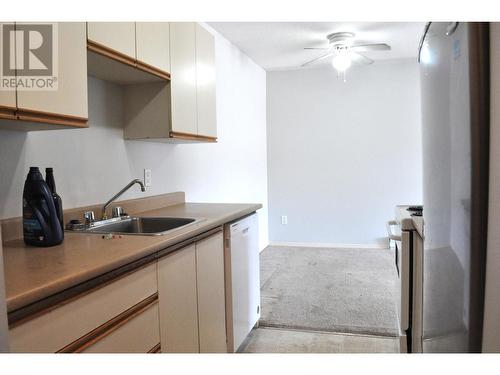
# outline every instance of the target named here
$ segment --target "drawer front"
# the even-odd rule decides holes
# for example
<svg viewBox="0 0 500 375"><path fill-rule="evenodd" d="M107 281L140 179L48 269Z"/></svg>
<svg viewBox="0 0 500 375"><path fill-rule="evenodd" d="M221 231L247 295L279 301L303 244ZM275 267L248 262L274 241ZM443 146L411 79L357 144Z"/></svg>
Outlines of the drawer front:
<svg viewBox="0 0 500 375"><path fill-rule="evenodd" d="M132 317L97 339L91 344L79 351L86 353L145 353L149 352L160 342L159 327L158 301L148 306L138 314Z"/></svg>
<svg viewBox="0 0 500 375"><path fill-rule="evenodd" d="M153 263L92 292L88 293L33 319L14 327L10 331L10 347L12 352L55 352L59 350L125 311L153 294L157 292L156 263Z"/></svg>

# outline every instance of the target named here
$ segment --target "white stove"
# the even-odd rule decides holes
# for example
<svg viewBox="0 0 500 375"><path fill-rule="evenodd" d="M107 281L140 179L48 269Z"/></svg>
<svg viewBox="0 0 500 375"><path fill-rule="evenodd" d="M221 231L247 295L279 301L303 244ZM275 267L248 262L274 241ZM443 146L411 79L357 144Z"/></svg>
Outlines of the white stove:
<svg viewBox="0 0 500 375"><path fill-rule="evenodd" d="M395 210L395 219L387 222L388 239L394 241L394 257L397 276L396 290L399 322L401 352L421 352L422 330L422 303L423 231L422 206L399 205Z"/></svg>

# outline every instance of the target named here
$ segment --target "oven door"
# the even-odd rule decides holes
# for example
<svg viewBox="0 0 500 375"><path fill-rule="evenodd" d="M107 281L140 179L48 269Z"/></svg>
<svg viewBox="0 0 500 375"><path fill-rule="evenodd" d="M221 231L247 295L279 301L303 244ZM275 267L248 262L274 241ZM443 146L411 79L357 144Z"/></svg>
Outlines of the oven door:
<svg viewBox="0 0 500 375"><path fill-rule="evenodd" d="M401 340L401 351L406 352L408 347L406 340L406 334L409 328L410 300L411 293L410 288L410 261L412 241L412 231L402 231L397 221L393 220L387 223L387 230L389 239L395 241L396 245L395 252L395 265L397 278L396 281L396 291L399 325Z"/></svg>

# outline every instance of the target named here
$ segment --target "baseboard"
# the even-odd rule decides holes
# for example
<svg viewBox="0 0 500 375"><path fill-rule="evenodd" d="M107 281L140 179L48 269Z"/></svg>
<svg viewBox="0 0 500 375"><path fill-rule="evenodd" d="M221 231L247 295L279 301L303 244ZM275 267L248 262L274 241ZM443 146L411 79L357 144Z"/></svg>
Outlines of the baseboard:
<svg viewBox="0 0 500 375"><path fill-rule="evenodd" d="M375 244L351 244L329 243L312 243L290 242L276 242L272 241L268 244L271 246L279 246L302 247L327 248L341 248L350 249L354 248L371 249L389 249L388 244L381 243Z"/></svg>

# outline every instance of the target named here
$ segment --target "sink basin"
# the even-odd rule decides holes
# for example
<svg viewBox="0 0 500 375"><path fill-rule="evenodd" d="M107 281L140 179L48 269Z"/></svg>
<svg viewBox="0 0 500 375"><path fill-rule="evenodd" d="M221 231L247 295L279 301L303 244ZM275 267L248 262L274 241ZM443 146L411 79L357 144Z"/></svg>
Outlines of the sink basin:
<svg viewBox="0 0 500 375"><path fill-rule="evenodd" d="M107 220L101 223L97 222L93 223L90 227L76 231L86 233L106 233L140 235L164 235L176 229L181 229L199 222L205 219L195 218L161 217L124 217L122 218Z"/></svg>

